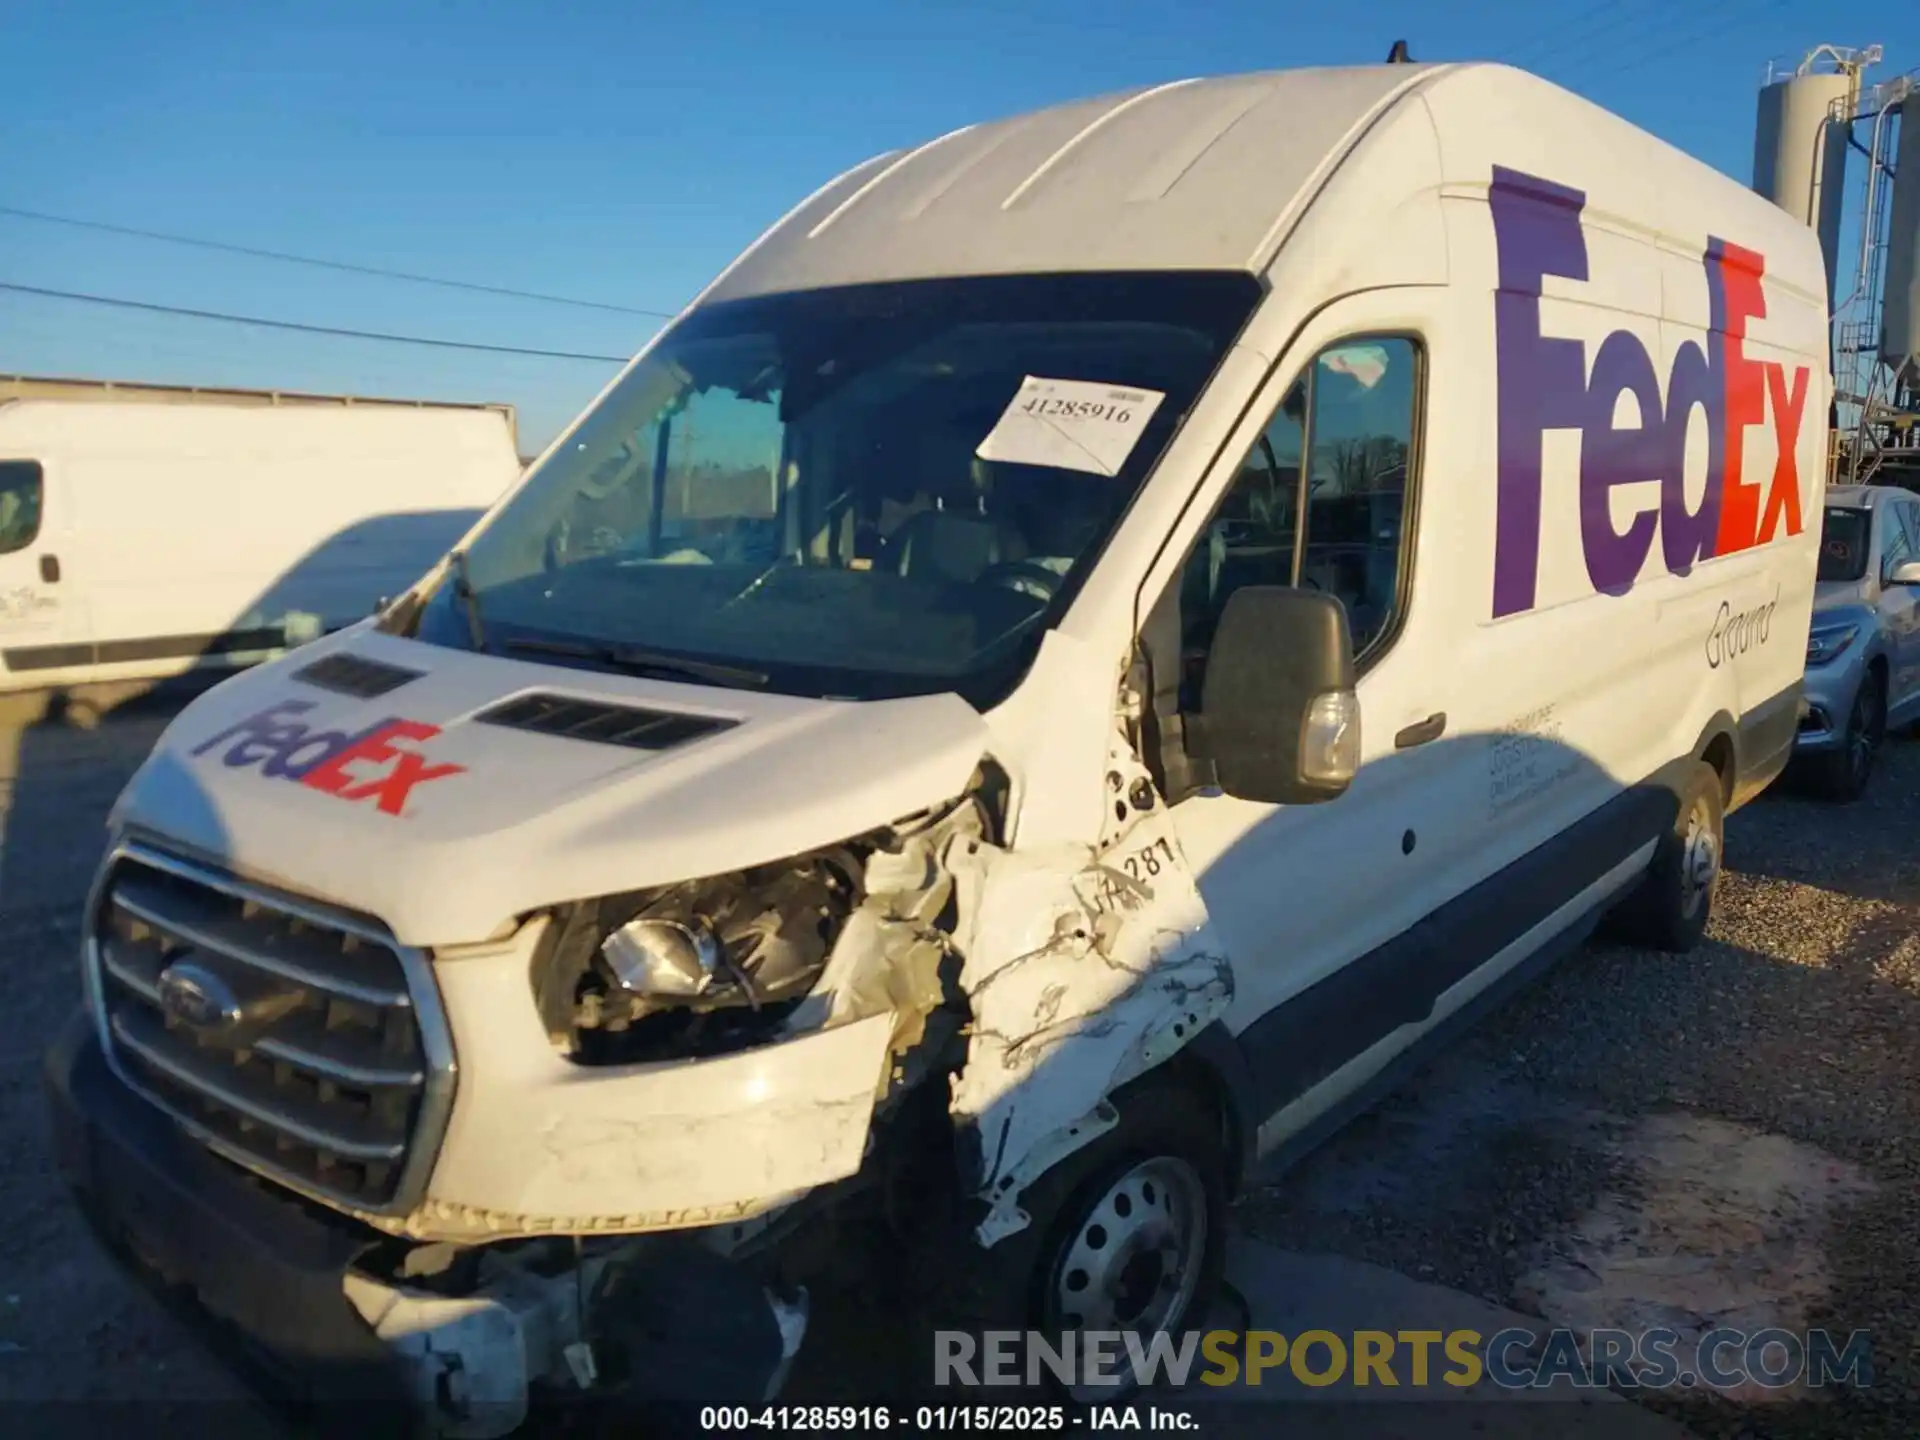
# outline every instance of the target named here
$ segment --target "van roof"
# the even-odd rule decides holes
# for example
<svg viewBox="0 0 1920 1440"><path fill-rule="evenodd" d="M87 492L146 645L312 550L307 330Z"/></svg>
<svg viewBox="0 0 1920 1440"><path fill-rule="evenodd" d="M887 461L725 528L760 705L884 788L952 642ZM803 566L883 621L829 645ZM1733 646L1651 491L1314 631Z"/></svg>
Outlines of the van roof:
<svg viewBox="0 0 1920 1440"><path fill-rule="evenodd" d="M1247 269L1255 264L1294 201L1393 98L1444 66L1379 66L1303 69L1181 81L1073 102L951 132L918 147L881 155L839 176L767 234L709 293L711 299L879 280L966 274L1154 269Z"/></svg>
<svg viewBox="0 0 1920 1440"><path fill-rule="evenodd" d="M1507 65L1471 63L1304 68L1185 80L1073 102L961 129L910 149L880 155L830 181L762 237L702 297L703 302L866 282L968 275L1116 270L1263 270L1342 160L1396 106L1414 96L1426 101L1436 182L1486 192L1489 159L1548 151L1616 175L1639 224L1662 229L1735 214L1761 244L1794 252L1791 219L1737 182L1559 86ZM1651 185L1674 192L1655 200Z"/></svg>

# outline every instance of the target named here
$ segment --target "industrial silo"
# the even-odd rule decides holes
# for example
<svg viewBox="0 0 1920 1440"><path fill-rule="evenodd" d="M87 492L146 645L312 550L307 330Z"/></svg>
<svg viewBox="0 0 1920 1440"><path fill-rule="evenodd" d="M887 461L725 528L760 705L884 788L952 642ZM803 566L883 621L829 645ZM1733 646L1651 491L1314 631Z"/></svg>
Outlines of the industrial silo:
<svg viewBox="0 0 1920 1440"><path fill-rule="evenodd" d="M1896 368L1920 352L1920 87L1910 91L1899 108L1899 137L1891 199L1882 314L1881 357Z"/></svg>
<svg viewBox="0 0 1920 1440"><path fill-rule="evenodd" d="M1817 231L1825 261L1829 305L1834 295L1848 135L1857 77L1845 70L1816 72L1804 67L1799 74L1768 84L1760 91L1757 120L1753 188Z"/></svg>

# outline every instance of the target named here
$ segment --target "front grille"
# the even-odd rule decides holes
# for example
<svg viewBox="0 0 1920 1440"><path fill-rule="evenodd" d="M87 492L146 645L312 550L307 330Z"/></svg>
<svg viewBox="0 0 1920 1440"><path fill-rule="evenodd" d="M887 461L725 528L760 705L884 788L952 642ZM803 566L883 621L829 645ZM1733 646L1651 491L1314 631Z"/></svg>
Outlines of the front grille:
<svg viewBox="0 0 1920 1440"><path fill-rule="evenodd" d="M377 923L279 895L141 845L117 850L100 882L89 919L88 967L107 1052L122 1078L222 1155L312 1196L373 1212L403 1211L413 1205L444 1130L453 1076L451 1046L424 955L397 944ZM198 994L201 1010L180 1002L182 989Z"/></svg>

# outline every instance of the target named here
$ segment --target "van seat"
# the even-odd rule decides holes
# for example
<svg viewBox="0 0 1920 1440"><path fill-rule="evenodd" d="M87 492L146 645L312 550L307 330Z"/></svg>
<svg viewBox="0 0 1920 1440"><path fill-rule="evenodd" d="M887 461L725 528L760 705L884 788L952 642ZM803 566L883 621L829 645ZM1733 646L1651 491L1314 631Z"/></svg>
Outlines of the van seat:
<svg viewBox="0 0 1920 1440"><path fill-rule="evenodd" d="M896 572L905 577L952 583L972 583L985 569L1006 557L1001 527L989 516L965 511L926 510L909 517L890 539L890 547L897 553Z"/></svg>

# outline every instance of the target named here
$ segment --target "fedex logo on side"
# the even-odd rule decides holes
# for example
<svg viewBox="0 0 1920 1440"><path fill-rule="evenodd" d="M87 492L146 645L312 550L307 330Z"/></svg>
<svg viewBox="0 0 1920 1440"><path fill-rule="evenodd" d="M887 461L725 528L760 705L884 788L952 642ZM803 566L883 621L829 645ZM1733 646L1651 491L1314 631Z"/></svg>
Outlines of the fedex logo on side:
<svg viewBox="0 0 1920 1440"><path fill-rule="evenodd" d="M438 726L392 716L357 732L318 730L299 718L315 708L312 702L290 699L246 717L195 746L190 753L197 758L227 744L221 761L230 768L260 767L264 776L296 782L347 801L373 800L382 813L400 816L414 786L463 772L466 767L450 763L430 764L424 754L394 743L401 740L428 740L441 732Z"/></svg>
<svg viewBox="0 0 1920 1440"><path fill-rule="evenodd" d="M1744 352L1748 321L1766 316L1763 255L1710 237L1704 259L1710 309L1708 348L1690 339L1675 351L1663 398L1653 359L1638 336L1616 329L1600 343L1589 375L1582 341L1542 334L1541 298L1546 275L1586 282L1590 275L1582 219L1584 192L1495 166L1490 202L1498 256L1499 288L1496 295L1497 433L1497 510L1492 605L1494 619L1532 609L1538 603L1545 431L1565 428L1580 431L1579 508L1581 543L1589 579L1598 593L1618 596L1630 591L1657 543L1667 572L1686 576L1695 563L1801 533L1803 525L1795 452L1808 391L1809 369L1748 358ZM1704 415L1708 449L1704 494L1690 507L1684 473L1689 420L1697 407ZM1769 419L1777 447L1772 473L1766 481L1742 473L1745 430ZM1659 497L1620 526L1613 516L1615 487L1657 480ZM1616 429L1615 412L1621 394L1631 394L1640 414L1638 426Z"/></svg>

